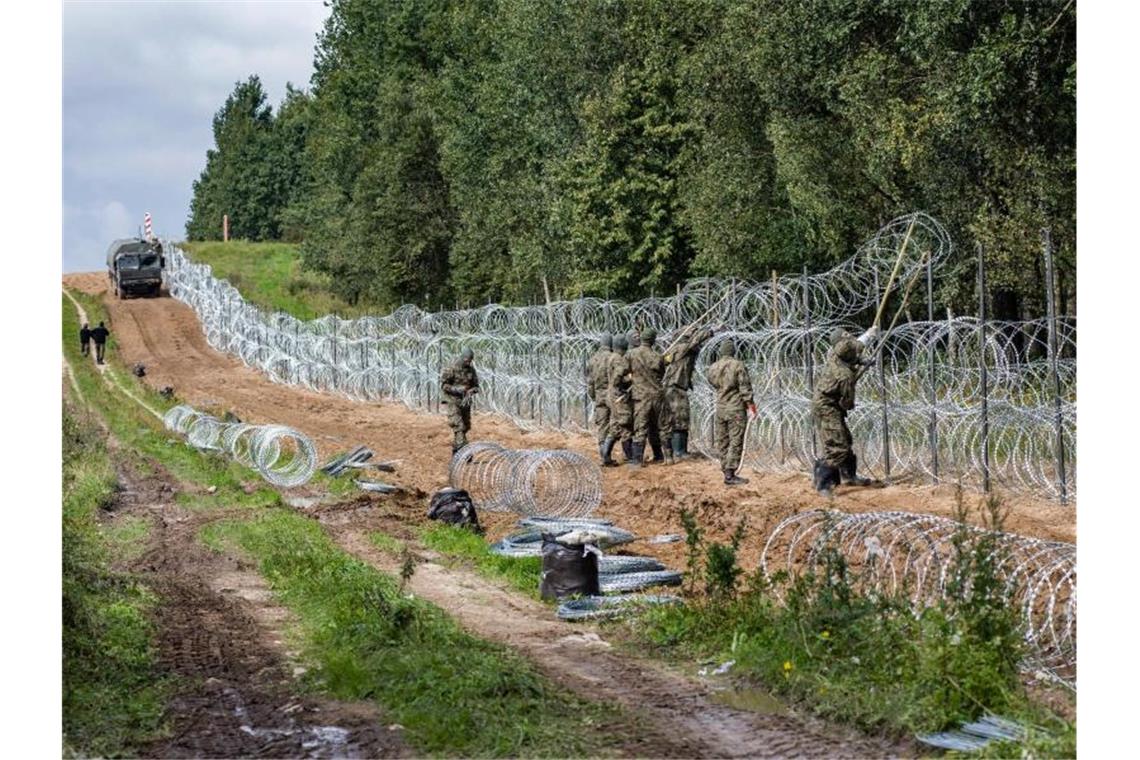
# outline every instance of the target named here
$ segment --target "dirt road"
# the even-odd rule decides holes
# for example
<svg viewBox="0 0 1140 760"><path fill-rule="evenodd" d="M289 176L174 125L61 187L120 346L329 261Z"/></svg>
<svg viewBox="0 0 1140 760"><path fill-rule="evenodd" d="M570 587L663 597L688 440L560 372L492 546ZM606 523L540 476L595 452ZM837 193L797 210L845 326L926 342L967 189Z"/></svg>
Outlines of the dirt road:
<svg viewBox="0 0 1140 760"><path fill-rule="evenodd" d="M396 403L370 404L276 384L234 358L215 351L206 342L195 314L186 306L170 298L117 300L108 296L105 275L90 273L66 276L64 285L105 298L122 360L146 364L148 382L157 389L170 384L180 399L197 407L231 410L246 421L287 423L310 434L325 458L357 444L367 444L381 458L402 460L395 482L429 493L446 484L451 435L443 416L414 411ZM696 459L672 466L653 466L634 471L624 467L604 469L604 500L598 513L643 536L682 532L677 509L693 509L710 537L724 540L742 517L749 522L742 555L746 567L755 567L764 538L775 524L792 513L827 506L804 475L746 473L752 483L728 489L715 462ZM840 487L833 508L849 512L900 510L950 516L955 512L952 486L897 486L876 490ZM1005 494L1010 513L1005 529L1030 536L1065 541L1075 541L1075 509L1031 497ZM471 440L495 440L508 447L570 448L596 458L594 440L584 435L524 432L504 420L476 413ZM638 551L655 555L675 568L683 565L682 544L638 545ZM511 529L513 518L503 515L486 515L490 536L497 537Z"/></svg>

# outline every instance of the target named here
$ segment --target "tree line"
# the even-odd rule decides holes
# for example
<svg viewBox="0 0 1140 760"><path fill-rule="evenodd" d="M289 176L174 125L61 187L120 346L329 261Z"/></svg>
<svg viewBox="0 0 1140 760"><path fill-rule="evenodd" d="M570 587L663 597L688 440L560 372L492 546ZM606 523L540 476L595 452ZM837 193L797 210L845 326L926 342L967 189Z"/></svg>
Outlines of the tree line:
<svg viewBox="0 0 1140 760"><path fill-rule="evenodd" d="M958 247L938 286L939 303L970 314L974 301L975 242L984 247L995 316L1016 319L1045 313L1040 228L1049 227L1056 252L1061 310L1075 310L1076 10L1072 0L913 0L581 0L335 0L317 41L310 89L292 88L274 112L256 75L238 84L213 119L215 144L195 185L186 232L190 239L220 239L222 213L229 214L233 237L300 242L304 265L329 275L339 296L391 308L407 302L428 306L541 300L545 294L633 299L670 292L690 276L766 279L775 271L823 270L848 256L884 222L913 210L925 210L946 224Z"/></svg>

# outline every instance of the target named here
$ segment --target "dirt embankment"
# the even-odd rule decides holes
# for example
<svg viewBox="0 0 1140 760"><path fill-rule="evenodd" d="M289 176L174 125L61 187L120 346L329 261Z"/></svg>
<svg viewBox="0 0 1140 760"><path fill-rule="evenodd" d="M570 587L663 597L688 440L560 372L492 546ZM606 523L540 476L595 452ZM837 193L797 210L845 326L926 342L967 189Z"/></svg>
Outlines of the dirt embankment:
<svg viewBox="0 0 1140 760"><path fill-rule="evenodd" d="M106 299L122 358L129 363L142 362L147 366L147 381L155 387L173 386L179 398L195 406L230 409L247 421L286 423L311 435L325 457L358 444L367 444L379 457L402 460L395 482L429 493L446 484L451 435L443 415L415 412L395 403L369 404L273 383L238 360L215 351L206 342L195 314L186 306L170 298L117 300L107 296L106 277L93 273L67 276L64 284ZM710 537L724 540L742 517L749 522L742 555L745 566L754 568L765 536L777 522L794 513L829 506L812 489L806 475L746 473L752 480L747 486L725 488L717 463L696 459L672 466L653 466L634 471L624 467L603 469L604 499L598 513L643 536L682 532L677 510L692 509ZM952 486L894 486L884 489L839 488L832 507L847 512L899 510L953 517L956 504ZM1010 513L1005 529L1030 536L1065 541L1075 541L1074 508L1027 496L1005 494ZM476 413L471 440L493 440L510 447L574 449L596 459L594 440L584 435L524 432L507 421ZM683 548L679 544L640 545L637 550L653 554L676 568L681 565ZM487 515L491 535L495 538L511 529L512 517Z"/></svg>

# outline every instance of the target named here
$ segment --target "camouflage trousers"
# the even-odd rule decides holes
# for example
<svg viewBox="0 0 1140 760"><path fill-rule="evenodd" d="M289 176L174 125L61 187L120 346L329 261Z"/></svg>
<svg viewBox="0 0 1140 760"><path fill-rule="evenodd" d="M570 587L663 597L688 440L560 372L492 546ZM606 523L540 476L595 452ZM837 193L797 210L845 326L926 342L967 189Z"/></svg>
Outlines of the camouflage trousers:
<svg viewBox="0 0 1140 760"><path fill-rule="evenodd" d="M714 425L714 445L721 463L722 470L735 472L739 468L747 424L747 415L745 410L740 408L725 409L718 407L715 414Z"/></svg>
<svg viewBox="0 0 1140 760"><path fill-rule="evenodd" d="M454 434L453 445L457 451L467 444L467 439L466 434L471 428L471 410L469 406L464 407L456 403L449 402L447 405L447 411L448 423Z"/></svg>
<svg viewBox="0 0 1140 760"><path fill-rule="evenodd" d="M594 407L593 417L597 432L597 439L599 444L603 443L610 433L610 411L606 402L595 402Z"/></svg>
<svg viewBox="0 0 1140 760"><path fill-rule="evenodd" d="M619 441L627 441L633 438L633 411L628 394L618 396L611 395L608 404L609 416L609 435Z"/></svg>
<svg viewBox="0 0 1140 760"><path fill-rule="evenodd" d="M824 463L832 467L840 468L852 452L852 435L846 421L846 413L837 407L820 405L813 407L813 415L822 450L821 458Z"/></svg>
<svg viewBox="0 0 1140 760"><path fill-rule="evenodd" d="M649 439L661 434L662 429L660 415L663 399L660 394L643 399L634 401L633 410L633 431L632 435L634 442L644 444Z"/></svg>
<svg viewBox="0 0 1140 760"><path fill-rule="evenodd" d="M690 424L690 405L687 391L677 387L667 387L664 392L664 400L662 404L659 423L663 434L675 432L688 431Z"/></svg>

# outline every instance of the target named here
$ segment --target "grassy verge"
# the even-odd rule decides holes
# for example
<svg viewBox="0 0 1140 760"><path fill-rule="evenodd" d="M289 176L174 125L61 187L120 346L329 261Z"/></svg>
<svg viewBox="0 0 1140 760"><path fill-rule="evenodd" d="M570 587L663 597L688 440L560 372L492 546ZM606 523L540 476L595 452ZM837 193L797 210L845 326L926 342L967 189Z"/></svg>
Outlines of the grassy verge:
<svg viewBox="0 0 1140 760"><path fill-rule="evenodd" d="M112 499L117 481L103 435L94 420L65 406L63 419L62 600L63 630L63 724L65 753L86 756L128 756L159 731L167 686L155 678L152 625L148 616L155 603L152 593L129 576L112 570L109 558L119 556L121 534L109 539L96 520L99 510ZM138 526L128 531L138 537Z"/></svg>
<svg viewBox="0 0 1140 760"><path fill-rule="evenodd" d="M520 591L533 598L539 598L539 586L541 575L541 557L507 557L493 554L485 539L466 529L440 523L436 523L422 528L421 539L426 547L448 556L464 561L485 577L506 582L511 588Z"/></svg>
<svg viewBox="0 0 1140 760"><path fill-rule="evenodd" d="M217 505L255 507L281 504L279 493L264 485L257 474L222 454L201 452L187 445L181 436L166 430L159 419L107 383L94 367L90 358L81 356L77 339L79 323L74 306L66 296L62 296L64 354L71 366L83 397L89 408L103 419L134 464L142 471L153 468L153 462L160 462L177 481L217 489L210 495L179 495L182 500L192 499L195 506L206 507ZM81 303L91 322L105 321L113 332L107 355L109 370L115 372L116 380L153 409L164 412L179 402L163 398L133 376L119 361L113 338L114 328L100 300L72 291L73 296Z"/></svg>
<svg viewBox="0 0 1140 760"><path fill-rule="evenodd" d="M537 674L527 662L510 650L467 635L439 609L403 593L399 582L341 551L313 521L283 510L270 510L251 520L217 522L203 529L202 539L213 546L231 542L254 558L282 601L299 615L309 657L315 662L319 684L341 698L376 698L396 721L405 726L407 739L424 752L469 755L577 755L597 753L611 735L598 727L616 718L610 709L565 695Z"/></svg>
<svg viewBox="0 0 1140 760"><path fill-rule="evenodd" d="M981 542L971 550L963 541L949 574L947 600L914 615L904 593L893 597L865 591L836 548L824 547L818 563L797 577L744 575L736 563L736 540L728 545L706 543L690 515L686 515L690 555L690 601L685 605L657 608L622 632L631 645L672 659L736 661L731 673L745 685L762 687L822 716L878 732L903 736L949 728L991 712L1039 727L1028 748L994 747L989 752L1019 754L1022 749L1046 756L1070 756L1075 753L1075 727L1030 701L1021 681L1019 667L1023 653L1018 611L1005 604L993 546Z"/></svg>
<svg viewBox="0 0 1140 760"><path fill-rule="evenodd" d="M234 241L228 243L214 242L193 242L179 244L196 261L210 265L216 276L226 279L239 290L246 300L266 309L286 312L300 319L310 319L334 313L343 316L358 316L379 311L375 305L363 303L352 305L331 293L328 276L302 269L298 246L293 244Z"/></svg>

